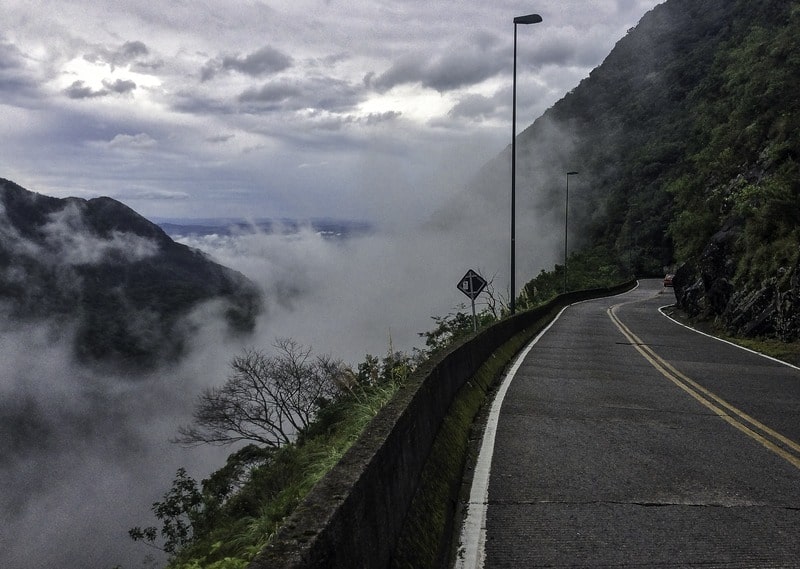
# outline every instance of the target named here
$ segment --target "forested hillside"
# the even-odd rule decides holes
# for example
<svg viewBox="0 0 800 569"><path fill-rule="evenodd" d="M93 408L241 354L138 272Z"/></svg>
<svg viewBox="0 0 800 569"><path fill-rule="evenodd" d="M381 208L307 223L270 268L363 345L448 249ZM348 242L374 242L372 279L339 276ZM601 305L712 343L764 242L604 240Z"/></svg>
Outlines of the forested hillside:
<svg viewBox="0 0 800 569"><path fill-rule="evenodd" d="M536 196L532 215L563 217L563 175L568 170L581 170L570 201L570 242L578 249L603 251L609 262L640 275L657 275L670 266L681 266L675 288L680 302L691 314L714 318L738 333L776 335L788 340L799 337L800 172L797 161L800 133L800 3L793 1L670 0L651 11L621 40L600 67L519 136L518 165L522 164L523 187ZM508 164L508 152L483 171L484 185Z"/></svg>
<svg viewBox="0 0 800 569"><path fill-rule="evenodd" d="M74 326L74 353L81 361L122 363L129 368L151 367L162 358L173 358L181 354L190 331L180 319L202 303L214 299L223 302L225 316L233 331L252 330L261 303L260 294L253 283L239 273L215 263L201 252L175 242L161 229L118 201L108 198L85 200L77 198L59 199L31 192L10 181L0 178L0 308L7 317L22 321L48 319L62 322L61 329L69 330Z"/></svg>

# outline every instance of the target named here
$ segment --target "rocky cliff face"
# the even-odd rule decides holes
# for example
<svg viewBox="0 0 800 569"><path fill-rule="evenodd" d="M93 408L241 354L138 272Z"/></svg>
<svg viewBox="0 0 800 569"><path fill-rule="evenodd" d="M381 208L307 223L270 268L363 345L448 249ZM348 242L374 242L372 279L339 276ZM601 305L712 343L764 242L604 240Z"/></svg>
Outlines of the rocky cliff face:
<svg viewBox="0 0 800 569"><path fill-rule="evenodd" d="M180 356L191 331L182 318L202 303L211 300L219 301L232 331L245 331L253 327L261 303L257 288L241 274L213 262L200 252L175 242L161 229L121 203L108 197L86 200L76 198L58 199L31 192L7 180L0 179L0 300L7 315L13 319L56 319L76 328L74 344L76 354L80 359L97 361L120 360L132 366L148 366L161 359Z"/></svg>
<svg viewBox="0 0 800 569"><path fill-rule="evenodd" d="M695 264L685 264L677 270L673 283L678 306L690 316L706 320L712 320L733 334L746 337L772 337L788 342L800 339L800 259L793 265L782 266L776 275L763 281L760 286L740 289L735 285L736 259L736 242L741 236L741 227L734 221L729 223L714 235Z"/></svg>

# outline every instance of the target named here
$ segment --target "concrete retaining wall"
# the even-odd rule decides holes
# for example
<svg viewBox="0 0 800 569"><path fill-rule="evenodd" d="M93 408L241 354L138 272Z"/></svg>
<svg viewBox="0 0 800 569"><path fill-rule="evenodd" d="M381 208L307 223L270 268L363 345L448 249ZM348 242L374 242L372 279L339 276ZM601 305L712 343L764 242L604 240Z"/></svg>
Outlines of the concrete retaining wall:
<svg viewBox="0 0 800 569"><path fill-rule="evenodd" d="M491 354L515 335L536 324L559 308L581 300L611 295L632 288L634 283L626 283L614 288L575 292L560 296L544 306L518 314L495 324L423 365L397 395L371 422L363 434L337 465L315 487L286 523L274 541L249 565L249 569L354 568L383 568L388 566L433 442L456 394Z"/></svg>

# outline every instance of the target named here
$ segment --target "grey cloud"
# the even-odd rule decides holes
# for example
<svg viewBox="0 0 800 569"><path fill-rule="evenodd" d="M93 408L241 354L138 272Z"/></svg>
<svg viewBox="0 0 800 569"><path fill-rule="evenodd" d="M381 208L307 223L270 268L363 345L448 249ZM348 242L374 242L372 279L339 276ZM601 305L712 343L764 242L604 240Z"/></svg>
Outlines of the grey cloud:
<svg viewBox="0 0 800 569"><path fill-rule="evenodd" d="M121 134L115 135L113 139L108 144L108 148L124 149L143 150L155 147L158 143L156 140L146 133L139 133L135 135Z"/></svg>
<svg viewBox="0 0 800 569"><path fill-rule="evenodd" d="M229 101L225 100L219 100L206 96L200 95L192 91L184 90L176 93L171 102L171 106L172 110L183 113L204 115L225 114L231 114L235 110Z"/></svg>
<svg viewBox="0 0 800 569"><path fill-rule="evenodd" d="M619 14L624 14L630 12L637 5L637 0L617 0L616 5L616 12Z"/></svg>
<svg viewBox="0 0 800 569"><path fill-rule="evenodd" d="M107 90L119 94L123 94L128 93L136 89L137 86L135 82L131 80L122 80L118 79L112 83L112 82L105 80L104 79L103 84Z"/></svg>
<svg viewBox="0 0 800 569"><path fill-rule="evenodd" d="M573 26L563 26L556 29L551 30L546 41L536 36L534 40L525 42L520 48L518 56L519 64L528 68L546 66L566 67L575 66L584 67L588 69L596 65L608 51L604 43L607 30L594 30L589 33L583 33Z"/></svg>
<svg viewBox="0 0 800 569"><path fill-rule="evenodd" d="M126 94L135 90L137 86L135 82L131 80L123 80L117 79L116 81L104 80L102 81L104 88L95 90L91 87L81 80L77 80L63 91L70 99L88 99L108 96L114 94Z"/></svg>
<svg viewBox="0 0 800 569"><path fill-rule="evenodd" d="M429 53L419 52L402 58L382 74L378 75L373 72L368 73L364 78L365 84L379 91L386 91L401 84L420 84L440 92L444 92L479 83L504 71L507 66L508 58L504 56L502 46L490 36L484 35L472 43L453 46L432 57Z"/></svg>
<svg viewBox="0 0 800 569"><path fill-rule="evenodd" d="M346 53L339 53L330 55L317 59L309 61L309 65L312 67L322 67L326 68L333 67L339 63L348 60L351 56Z"/></svg>
<svg viewBox="0 0 800 569"><path fill-rule="evenodd" d="M266 46L245 56L233 55L227 55L217 59L209 60L201 70L201 81L211 80L219 71L233 71L256 77L277 73L291 67L293 61L291 57L270 46Z"/></svg>
<svg viewBox="0 0 800 569"><path fill-rule="evenodd" d="M562 37L537 47L535 52L530 59L539 65L546 64L563 65L576 63L577 55L577 51L575 41Z"/></svg>
<svg viewBox="0 0 800 569"><path fill-rule="evenodd" d="M402 113L398 111L388 111L380 113L371 113L365 116L346 115L330 117L317 123L318 128L330 131L335 131L340 129L345 126L351 125L374 126L383 123L395 120L402 116Z"/></svg>
<svg viewBox="0 0 800 569"><path fill-rule="evenodd" d="M351 109L363 100L365 96L362 88L353 86L350 82L324 77L319 77L311 80L307 85L307 94L312 102L309 106L334 112L339 112Z"/></svg>
<svg viewBox="0 0 800 569"><path fill-rule="evenodd" d="M110 65L113 70L117 66L127 65L132 63L149 54L149 50L143 42L139 41L129 41L116 48L112 49L105 47L99 47L94 51L84 55L84 60L93 63L106 63Z"/></svg>
<svg viewBox="0 0 800 569"><path fill-rule="evenodd" d="M360 119L364 124L372 125L394 120L402 116L402 113L397 111L388 111L381 113L371 113L365 117Z"/></svg>
<svg viewBox="0 0 800 569"><path fill-rule="evenodd" d="M100 90L94 90L83 81L81 80L77 80L64 90L64 92L70 99L84 99L100 97L107 95L108 91L104 89Z"/></svg>
<svg viewBox="0 0 800 569"><path fill-rule="evenodd" d="M124 43L116 52L114 57L116 62L122 63L126 63L134 60L141 56L148 55L149 51L145 44L140 41L129 42Z"/></svg>
<svg viewBox="0 0 800 569"><path fill-rule="evenodd" d="M466 118L474 120L481 120L490 117L496 113L498 108L498 103L495 97L492 98L477 94L469 94L459 100L449 112L449 116L455 118Z"/></svg>
<svg viewBox="0 0 800 569"><path fill-rule="evenodd" d="M363 89L355 86L346 81L322 76L305 78L302 82L271 82L264 85L260 88L252 88L245 91L240 95L239 100L244 105L242 110L255 113L259 112L277 110L295 111L303 109L310 109L321 110L336 113L342 113L353 109L364 97Z"/></svg>
<svg viewBox="0 0 800 569"><path fill-rule="evenodd" d="M146 73L153 73L165 67L164 61L159 59L160 60L145 61L141 61L133 62L130 69Z"/></svg>
<svg viewBox="0 0 800 569"><path fill-rule="evenodd" d="M216 135L206 138L206 141L212 143L223 143L228 141L234 138L236 136L233 134L227 134L223 135Z"/></svg>
<svg viewBox="0 0 800 569"><path fill-rule="evenodd" d="M0 72L4 73L22 68L23 56L19 49L13 44L4 41L0 41Z"/></svg>
<svg viewBox="0 0 800 569"><path fill-rule="evenodd" d="M206 81L212 79L216 74L219 69L220 65L218 61L210 60L202 67L200 75L201 75L201 81Z"/></svg>
<svg viewBox="0 0 800 569"><path fill-rule="evenodd" d="M282 102L290 98L299 96L302 92L297 86L285 83L268 83L259 88L252 88L245 91L239 96L239 100L243 102L278 103Z"/></svg>
<svg viewBox="0 0 800 569"><path fill-rule="evenodd" d="M6 42L0 35L0 91L3 95L4 102L23 105L36 95L37 82L31 75L26 68L24 55L15 44Z"/></svg>

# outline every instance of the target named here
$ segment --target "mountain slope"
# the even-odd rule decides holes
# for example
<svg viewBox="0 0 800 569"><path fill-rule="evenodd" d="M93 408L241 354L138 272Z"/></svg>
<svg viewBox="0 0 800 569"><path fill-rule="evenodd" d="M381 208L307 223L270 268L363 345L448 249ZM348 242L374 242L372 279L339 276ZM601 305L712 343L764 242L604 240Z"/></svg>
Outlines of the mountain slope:
<svg viewBox="0 0 800 569"><path fill-rule="evenodd" d="M214 263L202 253L175 242L158 227L121 203L107 197L85 200L76 198L58 199L31 192L7 180L0 179L0 300L7 300L9 316L19 319L57 318L77 322L75 353L82 360L123 360L132 366L151 365L160 358L179 356L190 331L180 319L202 302L217 299L225 303L225 314L233 331L244 331L252 327L261 302L257 290L243 275Z"/></svg>
<svg viewBox="0 0 800 569"><path fill-rule="evenodd" d="M556 252L565 246L552 238L564 231L564 173L580 171L570 184L569 241L572 250L601 247L620 268L642 275L657 275L670 266L683 265L675 284L679 302L692 314L715 319L736 331L751 334L776 334L788 340L800 336L799 310L800 174L797 163L800 136L800 2L783 0L669 0L650 11L617 45L596 70L517 137L517 187L519 235L533 234L535 243L550 243ZM481 171L470 193L484 198L480 206L506 217L506 203L497 204L498 188L510 187L509 148ZM761 295L750 315L742 315L742 308L755 296Z"/></svg>

